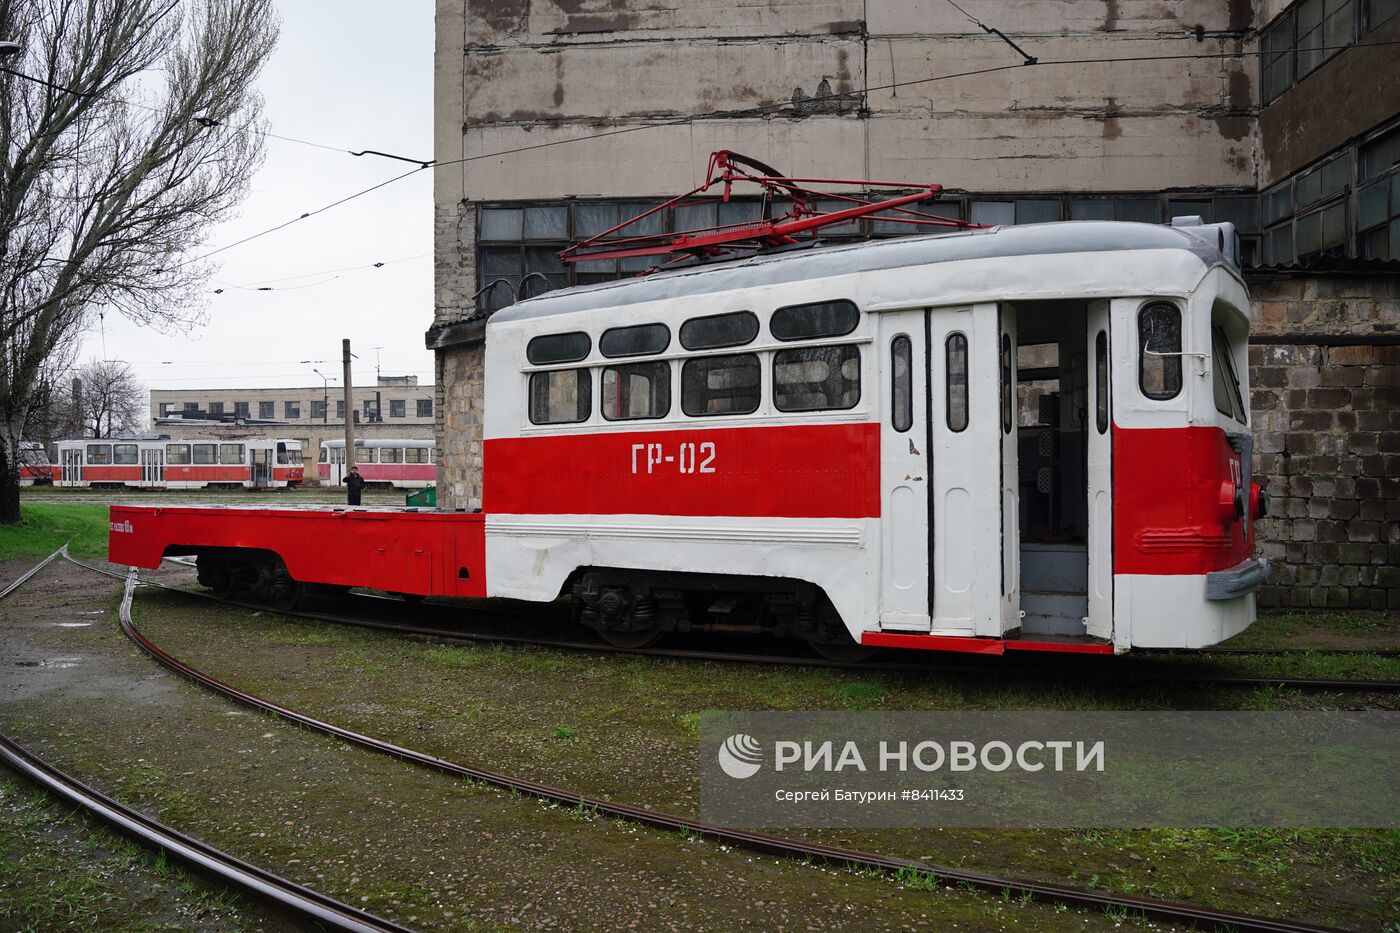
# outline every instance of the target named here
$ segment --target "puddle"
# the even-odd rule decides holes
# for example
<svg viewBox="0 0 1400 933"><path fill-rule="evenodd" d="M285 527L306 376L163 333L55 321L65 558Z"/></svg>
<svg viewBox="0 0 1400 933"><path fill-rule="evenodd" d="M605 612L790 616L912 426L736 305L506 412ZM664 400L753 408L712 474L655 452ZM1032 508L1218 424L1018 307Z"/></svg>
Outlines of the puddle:
<svg viewBox="0 0 1400 933"><path fill-rule="evenodd" d="M61 622L57 623L53 623L58 627L71 628L87 627L92 625L94 623L88 622Z"/></svg>
<svg viewBox="0 0 1400 933"><path fill-rule="evenodd" d="M97 609L99 610L83 611L76 613L79 615L102 615L106 613L107 609Z"/></svg>
<svg viewBox="0 0 1400 933"><path fill-rule="evenodd" d="M24 667L40 667L54 669L70 668L79 665L83 660L79 657L61 657L32 661L16 661L14 665Z"/></svg>

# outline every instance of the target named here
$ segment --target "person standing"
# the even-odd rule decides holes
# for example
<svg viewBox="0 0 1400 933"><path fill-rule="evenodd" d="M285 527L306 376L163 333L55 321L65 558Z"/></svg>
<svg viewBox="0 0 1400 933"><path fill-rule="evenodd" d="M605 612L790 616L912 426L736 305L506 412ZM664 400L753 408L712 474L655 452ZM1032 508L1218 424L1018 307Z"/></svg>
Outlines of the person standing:
<svg viewBox="0 0 1400 933"><path fill-rule="evenodd" d="M346 478L347 500L349 505L356 506L361 505L361 496L365 481L359 472L357 466L352 466Z"/></svg>

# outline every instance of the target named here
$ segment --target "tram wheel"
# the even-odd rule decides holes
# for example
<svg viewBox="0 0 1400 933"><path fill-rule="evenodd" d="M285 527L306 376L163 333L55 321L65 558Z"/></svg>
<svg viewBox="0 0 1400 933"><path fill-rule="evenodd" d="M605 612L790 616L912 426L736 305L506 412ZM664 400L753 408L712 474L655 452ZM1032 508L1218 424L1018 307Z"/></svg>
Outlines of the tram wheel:
<svg viewBox="0 0 1400 933"><path fill-rule="evenodd" d="M306 595L306 587L301 581L290 580L278 586L273 597L267 602L271 609L282 612L292 612L301 607Z"/></svg>
<svg viewBox="0 0 1400 933"><path fill-rule="evenodd" d="M645 629L630 631L624 631L605 629L598 630L599 636L610 645L617 648L633 650L649 647L659 641L663 633L660 628L653 626Z"/></svg>

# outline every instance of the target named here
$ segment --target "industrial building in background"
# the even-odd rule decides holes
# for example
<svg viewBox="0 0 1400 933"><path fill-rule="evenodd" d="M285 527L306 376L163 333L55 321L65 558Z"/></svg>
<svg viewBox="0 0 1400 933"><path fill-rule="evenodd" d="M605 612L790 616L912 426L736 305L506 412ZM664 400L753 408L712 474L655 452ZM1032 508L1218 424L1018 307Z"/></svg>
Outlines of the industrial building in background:
<svg viewBox="0 0 1400 933"><path fill-rule="evenodd" d="M1253 304L1251 396L1259 478L1273 498L1272 517L1260 524L1260 548L1275 570L1260 603L1306 607L1400 608L1400 68L1400 3L1395 0L1247 0L1146 3L964 0L961 10L943 0L836 0L743 5L615 3L602 10L546 0L482 4L437 0L435 98L435 315L425 341L435 352L440 505L463 509L481 505L484 322L518 296L637 274L646 257L563 265L558 251L697 184L710 151L734 148L795 176L896 179L945 185L938 213L987 225L1104 218L1162 224L1185 214L1237 225ZM694 205L649 219L658 232L753 219L756 201ZM827 234L837 240L909 234L909 228L873 217ZM1022 361L1032 375L1050 360Z"/></svg>
<svg viewBox="0 0 1400 933"><path fill-rule="evenodd" d="M322 440L343 440L346 411L344 389L326 382L321 386L246 389L212 388L151 390L150 395L151 431L183 438L229 438L240 437L285 438L301 441L307 485L316 483L318 454ZM435 388L430 385L419 385L417 376L379 376L375 385L353 387L352 425L357 439L369 441L392 438L431 441L434 435Z"/></svg>

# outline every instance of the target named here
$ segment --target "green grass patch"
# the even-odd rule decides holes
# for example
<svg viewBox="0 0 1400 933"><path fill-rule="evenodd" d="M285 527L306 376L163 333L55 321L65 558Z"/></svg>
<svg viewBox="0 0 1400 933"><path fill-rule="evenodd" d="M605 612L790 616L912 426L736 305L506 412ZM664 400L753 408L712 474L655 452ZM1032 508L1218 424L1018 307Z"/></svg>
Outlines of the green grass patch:
<svg viewBox="0 0 1400 933"><path fill-rule="evenodd" d="M23 503L21 509L22 521L15 525L0 525L0 559L27 557L43 557L69 541L70 552L76 556L105 557L107 553L108 525L108 509L106 505L70 503Z"/></svg>

